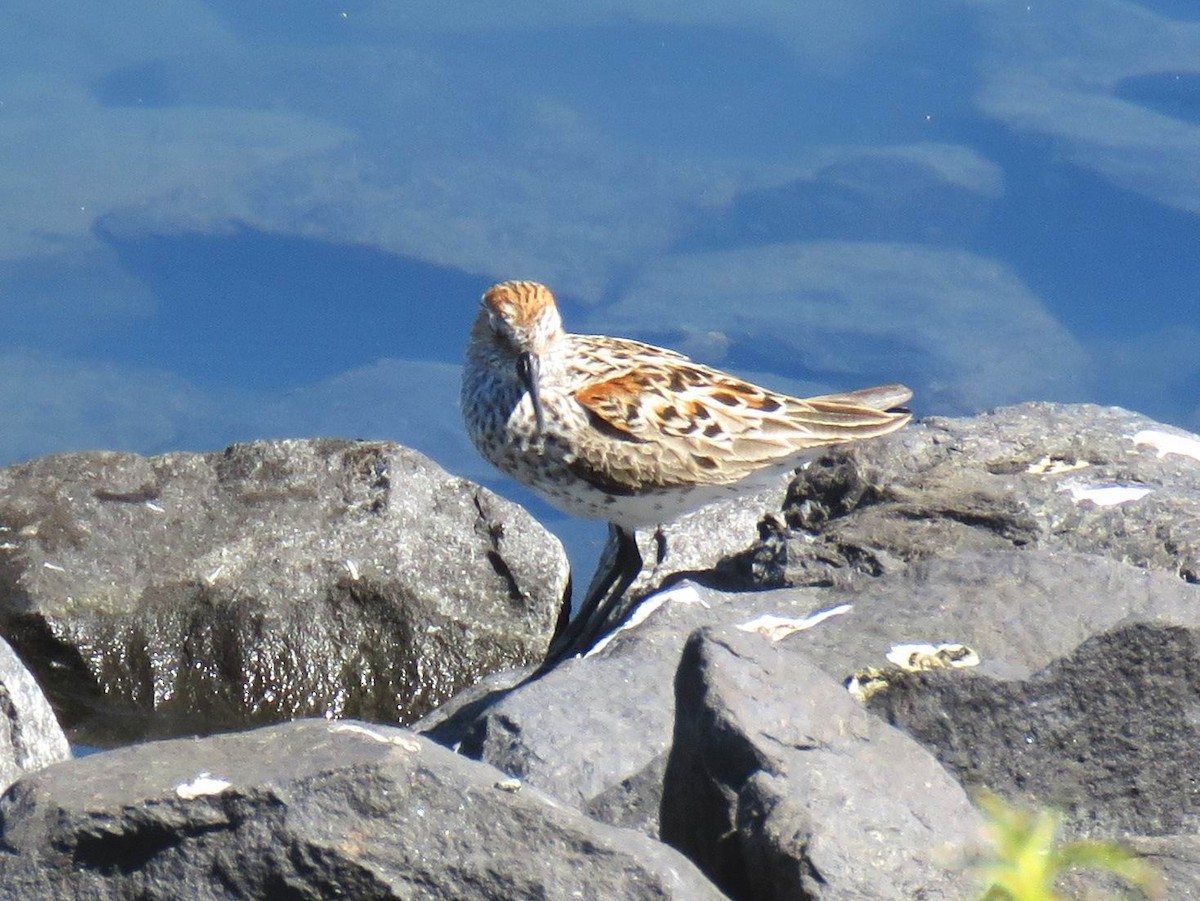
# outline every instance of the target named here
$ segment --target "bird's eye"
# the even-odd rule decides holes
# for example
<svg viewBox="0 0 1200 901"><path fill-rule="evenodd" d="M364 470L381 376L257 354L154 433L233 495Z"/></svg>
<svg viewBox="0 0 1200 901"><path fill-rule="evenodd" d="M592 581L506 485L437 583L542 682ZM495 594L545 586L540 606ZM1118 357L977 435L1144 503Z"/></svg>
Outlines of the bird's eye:
<svg viewBox="0 0 1200 901"><path fill-rule="evenodd" d="M533 374L532 369L532 362L530 354L526 353L522 353L517 358L516 364L518 376L522 383L528 384L531 380Z"/></svg>

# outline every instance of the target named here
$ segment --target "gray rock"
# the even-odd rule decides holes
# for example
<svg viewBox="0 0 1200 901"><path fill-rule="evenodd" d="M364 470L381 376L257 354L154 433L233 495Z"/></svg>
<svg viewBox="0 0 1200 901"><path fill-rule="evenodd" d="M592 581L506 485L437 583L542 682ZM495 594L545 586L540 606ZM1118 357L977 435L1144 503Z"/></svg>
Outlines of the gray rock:
<svg viewBox="0 0 1200 901"><path fill-rule="evenodd" d="M651 553L637 592L674 585L645 604L603 646L525 683L522 669L492 676L419 722L437 740L496 766L570 806L607 822L677 837L699 864L739 896L890 897L872 881L882 872L930 898L972 896L944 867L958 868L963 858L911 852L921 827L936 836L945 807L964 841L975 839L975 819L961 820L962 790L914 801L917 783L886 773L895 760L910 774L930 772L999 791L1011 799L1066 807L1069 834L1126 838L1162 864L1173 898L1193 897L1196 799L1187 775L1195 770L1195 647L1200 473L1190 436L1121 410L1030 404L967 420L931 420L891 438L820 458L798 475L782 513L762 519L770 491L745 504L707 509L668 528L668 556L657 568ZM961 643L980 657L971 668L907 674L884 656L901 643ZM15 602L41 562L60 565L18 519L0 541L22 545L19 569L0 552L0 589ZM513 538L512 529L488 528L485 515L465 556L491 565L487 552ZM463 567L463 581L493 580L493 587L526 584L514 566ZM771 630L766 613L805 627L773 645L730 628ZM271 834L260 847L273 862L298 856L256 807L252 818ZM880 688L863 708L854 707L841 683L867 671ZM5 843L44 855L75 845L42 831L19 844L4 832ZM692 684L686 736L678 737L675 678ZM60 529L63 517L42 517L55 549L88 546ZM898 823L885 843L863 848L867 820ZM338 634L370 635L368 623L393 621L372 608ZM700 627L715 630L694 655L679 666L688 637ZM147 818L169 808L150 802L131 805L123 816ZM831 784L855 798L858 821L840 809ZM156 866L154 856L128 865L130 880ZM20 792L42 774L18 782L5 805L22 804ZM284 632L321 629L294 614ZM360 445L337 443L325 458L336 461ZM261 556L289 560L281 538ZM297 535L322 531L310 518L295 525ZM540 608L543 643L554 600ZM133 489L124 499L96 502L137 507ZM748 592L727 589L782 585L797 587ZM333 859L309 841L303 854ZM244 503L234 511L245 519L259 508ZM704 710L722 710L717 732ZM482 623L499 615L485 604ZM705 581L676 583L691 572Z"/></svg>
<svg viewBox="0 0 1200 901"><path fill-rule="evenodd" d="M1027 680L1009 682L980 674L940 671L914 674L873 696L870 707L928 747L965 787L985 787L1029 805L1051 805L1067 812L1069 832L1094 838L1127 834L1152 836L1195 835L1200 827L1200 721L1200 613L1199 609L1184 622L1166 620L1133 622L1097 635Z"/></svg>
<svg viewBox="0 0 1200 901"><path fill-rule="evenodd" d="M837 679L874 667L884 687L871 696L868 707L922 743L966 789L988 788L1021 805L1058 807L1066 813L1066 835L1127 840L1162 862L1171 898L1194 897L1200 870L1191 865L1198 807L1193 775L1200 765L1195 710L1199 708L1197 630L1200 625L1200 588L1176 577L1093 556L1054 552L1008 550L927 559L877 579L846 588L818 590L826 610L849 604L848 610L783 640ZM905 674L885 659L890 647L901 643L964 644L979 654L979 666ZM814 589L766 592L759 597L785 615L789 595L812 596Z"/></svg>
<svg viewBox="0 0 1200 901"><path fill-rule="evenodd" d="M1200 582L1200 438L1119 408L1029 402L966 419L928 418L885 440L868 442L823 456L799 473L790 487L781 517L789 528L767 527L756 547L724 566L727 581L763 586L840 584L855 578L874 576L909 561L970 551L1041 548L1090 553L1170 572L1192 582Z"/></svg>
<svg viewBox="0 0 1200 901"><path fill-rule="evenodd" d="M23 774L71 758L67 740L44 696L32 676L7 643L0 639L0 793L15 780Z"/></svg>
<svg viewBox="0 0 1200 901"><path fill-rule="evenodd" d="M927 684L938 685L952 703L956 686L978 683L979 691L960 705L979 707L946 734L912 729L933 755L971 787L986 785L1015 801L1065 806L1071 831L1100 836L1127 833L1162 836L1189 815L1193 798L1179 780L1164 779L1160 793L1142 784L1156 755L1180 756L1182 779L1192 752L1182 746L1192 740L1182 687L1194 668L1185 654L1166 655L1161 691L1127 695L1128 703L1145 702L1135 718L1139 747L1122 750L1124 706L1105 697L1125 690L1120 680L1105 690L1103 669L1089 682L1034 683L1017 695L1023 683L1092 641L1126 641L1141 629L1192 623L1200 614L1200 588L1170 575L1087 555L1011 549L924 560L838 587L728 593L690 583L678 584L640 608L646 619L622 630L591 656L567 661L538 680L507 692L504 680L481 702L439 712L431 736L515 775L598 818L659 835L663 757L673 748L672 725L677 712L670 694L674 668L689 634L697 628L751 628L764 615L799 621L818 613L840 611L783 639L781 645L795 651L839 685L857 673L877 668L890 687L871 701L885 717L891 692L932 727L940 723L939 693L924 702L919 691ZM1059 755L1022 749L1028 735L1018 727L1039 717L1037 699L1085 686L1095 703L1082 708L1095 724L1064 720L1057 733L1061 740L1079 727L1081 740L1095 730L1110 737L1089 756L1090 775L1055 785L1062 766ZM962 643L980 655L978 666L933 677L906 677L886 656L894 645L907 643ZM1114 662L1146 650L1143 643L1106 652ZM1147 792L1147 805L1129 804L1130 793ZM910 728L903 716L892 716L901 728Z"/></svg>
<svg viewBox="0 0 1200 901"><path fill-rule="evenodd" d="M1200 588L1172 576L1093 556L1047 551L991 551L921 561L881 578L839 589L775 591L758 595L766 611L788 616L798 597L821 596L823 609L849 605L846 612L784 639L839 682L865 670L880 669L886 688L871 697L870 707L922 742L968 788L985 786L1015 801L1063 808L1070 831L1094 836L1187 834L1195 827L1200 797L1192 784L1200 741L1192 711L1200 706L1195 645L1200 619ZM967 645L980 657L978 666L906 675L885 656L895 644Z"/></svg>
<svg viewBox="0 0 1200 901"><path fill-rule="evenodd" d="M758 595L726 596L685 582L655 596L641 611L645 620L620 631L589 656L569 659L534 681L509 689L513 680L496 678L490 693L469 692L414 726L458 752L486 762L608 823L638 828L650 835L657 836L662 772L670 746L674 713L673 680L683 643L692 630L711 623L744 621L757 613L763 600Z"/></svg>
<svg viewBox="0 0 1200 901"><path fill-rule="evenodd" d="M761 593L759 606L766 611L787 610L806 599L824 609L850 605L848 610L786 640L800 645L829 675L842 680L867 667L891 667L886 655L893 645L910 643L963 644L978 652L980 665L955 673L976 673L1000 680L1023 680L1074 652L1083 642L1120 626L1161 621L1188 622L1200 612L1200 588L1167 575L1094 556L1046 551L993 551L922 560L882 578L835 589L794 589Z"/></svg>
<svg viewBox="0 0 1200 901"><path fill-rule="evenodd" d="M1188 837L1195 799L1183 781L1193 758L1190 637L1200 601L1195 562L1200 556L1200 471L1197 438L1123 410L1029 403L965 420L930 420L893 437L822 457L797 475L782 513L758 522L759 539L748 553L733 554L717 510L701 511L693 530L682 520L669 530L667 558L654 574L643 574L642 592L717 563L702 585L675 585L695 602L667 603L634 624L653 604L643 605L609 645L474 709L452 713L442 722L443 736L601 817L654 832L663 748L680 749L664 731L663 672L696 626L745 626L760 613L798 620L815 613L842 611L783 641L837 682L874 668L889 687L871 703L913 710L914 733L968 785L988 784L1017 802L1065 804L1069 831L1154 844L1175 898L1199 882ZM980 656L978 667L928 676L907 676L886 658L894 644L965 644ZM1055 700L1060 744L1055 754L1015 753L1025 723L1055 726L1038 708L1038 693ZM1146 804L1130 803L1153 771L1152 759L1174 755L1182 760ZM1078 773L1054 787L1071 751L1065 739L1075 728L1088 741L1086 777ZM751 871L765 871L779 842L765 829L745 858ZM742 812L750 816L775 804L774 780L758 778ZM922 702L921 686L941 686L951 701L959 697L950 688L971 684L977 692L954 707L940 707L938 691ZM854 858L853 834L824 846L837 866ZM933 729L942 710L958 714L978 704L944 739ZM1130 704L1146 702L1131 719L1140 747L1120 748ZM713 587L801 585L791 590L737 594ZM1149 642L1169 638L1171 648L1151 664ZM709 851L691 851L705 868L715 865ZM746 535L745 509L739 513L737 535ZM970 767L976 740L983 759Z"/></svg>
<svg viewBox="0 0 1200 901"><path fill-rule="evenodd" d="M1161 877L1165 886L1164 897L1174 901L1197 901L1200 897L1200 836L1190 835L1145 838L1137 836L1127 840L1127 844L1142 857ZM1115 896L1117 890L1126 886L1119 884L1104 887L1109 896ZM1089 897L1080 890L1074 893L1080 897ZM1097 891L1090 885L1086 885L1093 890L1093 896ZM1075 887L1069 884L1068 889Z"/></svg>
<svg viewBox="0 0 1200 901"><path fill-rule="evenodd" d="M980 819L960 786L916 743L863 710L840 685L808 662L797 647L738 632L703 630L687 641L676 680L675 734L664 785L661 825L664 840L685 852L732 898L890 899L959 899L973 895L973 880L962 869L968 845L979 833Z"/></svg>
<svg viewBox="0 0 1200 901"><path fill-rule="evenodd" d="M716 899L722 897L683 856L639 833L601 825L529 788L506 782L502 774L398 728L311 720L211 738L145 744L50 767L19 781L0 802L0 897L28 901L95 898L187 899L308 898L401 899Z"/></svg>
<svg viewBox="0 0 1200 901"><path fill-rule="evenodd" d="M317 713L410 722L489 671L537 660L543 653L569 577L562 547L522 510L473 484L449 475L418 453L387 443L318 440L259 442L212 454L171 454L149 458L129 454L99 453L56 456L0 471L0 628L34 670L76 740L103 746L148 736L191 734Z"/></svg>

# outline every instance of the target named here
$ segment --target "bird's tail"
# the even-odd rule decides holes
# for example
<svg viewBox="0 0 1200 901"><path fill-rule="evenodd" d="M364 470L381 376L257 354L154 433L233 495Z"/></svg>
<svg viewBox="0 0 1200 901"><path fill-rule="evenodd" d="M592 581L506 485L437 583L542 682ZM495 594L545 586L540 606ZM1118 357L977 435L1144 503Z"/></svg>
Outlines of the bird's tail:
<svg viewBox="0 0 1200 901"><path fill-rule="evenodd" d="M876 387L866 388L844 393L808 398L809 402L831 403L862 407L885 412L901 414L910 412L904 405L912 396L912 392L908 387L898 384L891 384Z"/></svg>

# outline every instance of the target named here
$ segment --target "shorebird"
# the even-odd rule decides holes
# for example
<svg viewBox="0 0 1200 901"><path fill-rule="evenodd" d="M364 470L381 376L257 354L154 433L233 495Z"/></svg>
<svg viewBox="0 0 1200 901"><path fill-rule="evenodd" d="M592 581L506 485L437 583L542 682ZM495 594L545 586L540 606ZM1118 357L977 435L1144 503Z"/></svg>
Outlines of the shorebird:
<svg viewBox="0 0 1200 901"><path fill-rule="evenodd" d="M658 528L660 562L665 552L660 525L717 499L740 493L800 463L819 448L885 435L902 427L912 416L902 405L912 394L904 385L887 385L846 393L801 399L768 390L666 349L628 339L566 332L553 295L545 285L529 281L505 281L486 290L467 346L460 403L467 430L478 451L492 464L568 514L607 521L617 549L610 570L598 574L574 621L561 619L542 670L557 661L583 637L610 619L614 608L641 570L643 561L634 536L637 528Z"/></svg>

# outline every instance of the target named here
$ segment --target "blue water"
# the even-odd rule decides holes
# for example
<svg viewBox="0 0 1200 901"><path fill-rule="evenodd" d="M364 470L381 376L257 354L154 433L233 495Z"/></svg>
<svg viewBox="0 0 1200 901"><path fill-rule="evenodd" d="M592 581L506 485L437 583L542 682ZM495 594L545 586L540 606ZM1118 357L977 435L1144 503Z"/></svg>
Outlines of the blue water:
<svg viewBox="0 0 1200 901"><path fill-rule="evenodd" d="M602 527L567 521L491 472L464 440L456 406L458 361L480 291L504 277L540 278L557 290L569 325L653 340L789 390L819 392L896 379L913 385L917 412L963 414L1031 398L1118 404L1200 431L1200 13L1192 0L855 4L840 0L701 6L645 2L588 7L300 2L76 5L9 0L0 30L0 465L57 451L215 449L240 439L328 434L400 440L534 508L586 569L598 551Z"/></svg>

